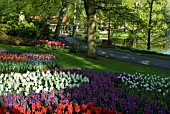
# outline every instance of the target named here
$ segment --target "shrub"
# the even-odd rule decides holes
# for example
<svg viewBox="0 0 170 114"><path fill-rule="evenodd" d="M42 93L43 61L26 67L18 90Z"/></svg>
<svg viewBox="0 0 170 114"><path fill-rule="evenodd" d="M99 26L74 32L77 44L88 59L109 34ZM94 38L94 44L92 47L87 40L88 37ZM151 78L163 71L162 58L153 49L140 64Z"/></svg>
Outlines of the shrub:
<svg viewBox="0 0 170 114"><path fill-rule="evenodd" d="M27 38L35 38L37 35L37 31L35 25L33 23L23 22L24 23L18 22L19 23L15 22L8 22L10 23L6 23L11 27L9 30L7 34L13 36L15 36Z"/></svg>
<svg viewBox="0 0 170 114"><path fill-rule="evenodd" d="M0 35L0 41L2 44L17 45L26 45L30 46L35 45L35 41L32 37L32 40L31 38L27 38L15 36L11 36L4 34L5 35Z"/></svg>
<svg viewBox="0 0 170 114"><path fill-rule="evenodd" d="M0 24L0 35L4 35L8 32L9 28L10 27L6 24Z"/></svg>

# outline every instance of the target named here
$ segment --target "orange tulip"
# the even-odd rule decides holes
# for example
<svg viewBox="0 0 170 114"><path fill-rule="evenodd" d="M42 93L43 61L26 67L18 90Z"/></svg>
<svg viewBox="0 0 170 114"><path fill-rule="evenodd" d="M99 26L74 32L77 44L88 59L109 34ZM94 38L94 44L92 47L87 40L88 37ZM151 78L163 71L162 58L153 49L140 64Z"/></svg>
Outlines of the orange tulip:
<svg viewBox="0 0 170 114"><path fill-rule="evenodd" d="M79 107L77 103L74 107L76 112L78 112L76 113L80 112L81 109L80 106Z"/></svg>
<svg viewBox="0 0 170 114"><path fill-rule="evenodd" d="M51 107L50 105L49 110L51 113L53 109L52 110L52 106Z"/></svg>
<svg viewBox="0 0 170 114"><path fill-rule="evenodd" d="M62 110L63 108L63 104L61 102L57 107L57 109Z"/></svg>
<svg viewBox="0 0 170 114"><path fill-rule="evenodd" d="M21 105L18 109L18 110L20 113L24 113L25 111L23 107Z"/></svg>
<svg viewBox="0 0 170 114"><path fill-rule="evenodd" d="M36 104L34 103L32 103L32 111L35 112L36 106Z"/></svg>
<svg viewBox="0 0 170 114"><path fill-rule="evenodd" d="M39 110L41 108L41 104L38 102L35 103L37 109Z"/></svg>
<svg viewBox="0 0 170 114"><path fill-rule="evenodd" d="M18 105L16 103L15 105L14 103L13 108L18 109Z"/></svg>
<svg viewBox="0 0 170 114"><path fill-rule="evenodd" d="M86 114L91 114L91 110L87 110Z"/></svg>
<svg viewBox="0 0 170 114"><path fill-rule="evenodd" d="M35 114L44 114L42 112L36 111Z"/></svg>
<svg viewBox="0 0 170 114"><path fill-rule="evenodd" d="M57 110L57 113L55 114L62 114L62 110Z"/></svg>
<svg viewBox="0 0 170 114"><path fill-rule="evenodd" d="M27 114L31 114L31 112L30 108L29 108L26 113Z"/></svg>
<svg viewBox="0 0 170 114"><path fill-rule="evenodd" d="M47 112L47 108L42 106L42 112L45 113Z"/></svg>
<svg viewBox="0 0 170 114"><path fill-rule="evenodd" d="M72 105L68 105L68 108L67 109L69 114L72 114L73 110L73 109Z"/></svg>
<svg viewBox="0 0 170 114"><path fill-rule="evenodd" d="M64 114L69 114L67 110Z"/></svg>

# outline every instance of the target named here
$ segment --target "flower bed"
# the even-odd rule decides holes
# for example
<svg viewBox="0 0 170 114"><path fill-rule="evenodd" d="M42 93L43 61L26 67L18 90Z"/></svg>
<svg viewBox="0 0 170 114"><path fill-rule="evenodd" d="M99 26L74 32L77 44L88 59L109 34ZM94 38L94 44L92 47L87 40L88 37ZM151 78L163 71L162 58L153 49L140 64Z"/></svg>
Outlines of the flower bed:
<svg viewBox="0 0 170 114"><path fill-rule="evenodd" d="M6 104L7 110L8 108L10 112L16 103L18 107L22 106L26 110L32 110L31 105L38 102L48 110L51 105L56 107L52 112L56 113L57 105L58 106L60 102L64 103L69 104L69 102L73 102L73 107L83 106L84 104L88 104L89 102L93 103L96 108L86 110L86 112L80 111L83 113L87 113L88 110L97 110L100 112L95 114L100 114L104 113L105 114L108 110L113 111L112 113L120 112L128 114L135 114L137 113L144 114L142 113L149 114L155 113L160 114L170 114L170 109L169 94L161 97L155 86L154 85L155 89L149 91L151 92L150 96L145 88L145 87L153 78L152 83L169 83L169 78L164 79L159 77L153 76L145 76L141 74L129 75L122 73L105 72L93 71L85 69L61 69L60 71L56 71L52 72L53 71L39 72L41 71L33 72L28 72L24 74L17 73L6 74L2 74L0 77L2 81L0 82L1 88L1 94L2 104ZM142 87L138 84L135 90L142 88L144 88L142 91L142 95L133 94L134 89L128 88L133 85L131 84L132 79L135 83L141 82L149 77L147 84L146 82ZM68 111L68 105L67 108L61 111ZM170 88L166 88L168 91ZM162 99L168 99L165 101ZM162 102L156 102L160 100ZM164 91L162 89L161 93ZM75 108L71 110L76 110ZM154 96L152 92L154 92Z"/></svg>
<svg viewBox="0 0 170 114"><path fill-rule="evenodd" d="M149 95L147 91L148 90L143 90L138 97L138 95L130 94L136 91L132 90L134 89L130 89L125 85L126 83L120 81L120 77L124 74L118 73L114 74L111 72L103 72L93 71L82 69L81 70L77 69L62 69L62 71L64 71L72 73L78 73L85 75L90 79L90 83L81 84L79 88L78 87L68 88L66 91L70 94L73 101L77 102L80 104L88 102L93 102L95 106L106 107L109 109L114 109L124 112L122 113L133 114L140 113L140 114L144 113L153 114L151 113L165 114L169 114L170 112L170 100L168 100L170 98L169 94L169 92L167 96L161 96L162 92L158 91L152 91ZM133 81L133 75L129 75L129 76ZM154 83L162 83L158 81L157 81ZM165 79L165 80L169 82L169 79ZM168 91L170 88L167 88ZM149 76L145 78L149 78ZM137 89L140 90L140 88ZM165 99L167 100L163 100L164 99Z"/></svg>
<svg viewBox="0 0 170 114"><path fill-rule="evenodd" d="M79 87L80 83L90 82L89 81L89 79L85 76L80 75L82 74L73 74L62 72L58 72L56 71L52 73L49 72L51 71L43 72L38 71L34 72L29 72L21 74L21 73L2 74L0 74L0 95L5 95L6 91L8 91L14 93L22 93L23 96L25 97L25 96L33 91L34 91L37 93L41 92L43 90L47 91L55 89L57 91L61 89L64 89L68 87L75 87L75 86Z"/></svg>
<svg viewBox="0 0 170 114"><path fill-rule="evenodd" d="M38 40L38 41L36 46L41 48L53 50L56 50L60 52L69 52L69 49L66 48L66 44L56 41L42 40Z"/></svg>
<svg viewBox="0 0 170 114"><path fill-rule="evenodd" d="M4 50L0 50L0 71L28 71L25 73L19 73L13 72L0 74L0 112L19 113L52 113L56 114L65 113L77 113L79 112L85 114L95 113L98 114L114 114L118 112L129 114L150 114L154 113L159 114L170 114L170 78L162 78L158 76L153 75L145 75L137 73L135 74L116 73L103 71L95 71L84 69L60 69L60 70L56 67L55 56L48 54L25 53L21 52L10 51ZM89 103L92 103L90 109L88 106ZM41 69L36 71L31 70Z"/></svg>
<svg viewBox="0 0 170 114"><path fill-rule="evenodd" d="M21 106L19 106L16 104L13 105L10 111L6 108L6 105L2 105L0 108L0 114L6 113L7 114L7 113L18 114L44 114L48 113L52 114L50 113L57 114L72 114L76 113L89 114L102 114L100 113L107 114L122 114L122 112L115 112L115 110L110 110L106 108L102 109L101 107L97 107L93 106L94 105L90 102L86 104L83 104L79 106L78 104L73 105L73 103L72 102L64 103L66 104L60 103L59 104L55 106L51 106L47 107L42 106L40 102L35 102L37 103L33 103L29 106L31 107L27 109L25 109Z"/></svg>
<svg viewBox="0 0 170 114"><path fill-rule="evenodd" d="M49 68L57 67L58 66L55 60L54 61L55 57L55 56L48 54L43 54L27 53L19 52L8 50L0 50L0 72L8 72L13 71L17 72L21 72L25 71L24 72L28 70L33 71L40 69Z"/></svg>

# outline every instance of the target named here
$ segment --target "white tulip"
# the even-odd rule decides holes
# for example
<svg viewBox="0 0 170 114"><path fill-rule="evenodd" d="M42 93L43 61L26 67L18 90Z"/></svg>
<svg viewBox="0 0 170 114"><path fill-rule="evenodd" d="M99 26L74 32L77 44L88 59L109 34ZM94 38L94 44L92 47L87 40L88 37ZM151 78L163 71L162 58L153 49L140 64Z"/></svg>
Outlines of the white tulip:
<svg viewBox="0 0 170 114"><path fill-rule="evenodd" d="M38 82L40 86L42 84L42 80L40 80Z"/></svg>
<svg viewBox="0 0 170 114"><path fill-rule="evenodd" d="M4 90L4 86L0 84L0 90Z"/></svg>
<svg viewBox="0 0 170 114"><path fill-rule="evenodd" d="M159 92L161 92L161 89L156 90Z"/></svg>
<svg viewBox="0 0 170 114"><path fill-rule="evenodd" d="M38 93L42 90L39 89L36 89L35 92Z"/></svg>
<svg viewBox="0 0 170 114"><path fill-rule="evenodd" d="M29 93L28 92L24 92L24 93L26 97Z"/></svg>
<svg viewBox="0 0 170 114"><path fill-rule="evenodd" d="M8 91L8 88L5 88L5 91Z"/></svg>
<svg viewBox="0 0 170 114"><path fill-rule="evenodd" d="M147 88L145 89L149 91L151 89Z"/></svg>
<svg viewBox="0 0 170 114"><path fill-rule="evenodd" d="M168 91L170 90L166 90L166 93L170 92Z"/></svg>
<svg viewBox="0 0 170 114"><path fill-rule="evenodd" d="M34 85L33 90L36 90L38 88L35 86Z"/></svg>
<svg viewBox="0 0 170 114"><path fill-rule="evenodd" d="M50 90L54 90L54 89L51 85Z"/></svg>

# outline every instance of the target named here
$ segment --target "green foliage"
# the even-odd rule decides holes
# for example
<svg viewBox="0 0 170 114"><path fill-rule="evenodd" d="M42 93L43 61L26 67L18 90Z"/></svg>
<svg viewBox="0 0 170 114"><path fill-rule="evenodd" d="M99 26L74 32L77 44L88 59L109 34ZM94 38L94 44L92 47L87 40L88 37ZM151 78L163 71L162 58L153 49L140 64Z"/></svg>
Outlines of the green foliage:
<svg viewBox="0 0 170 114"><path fill-rule="evenodd" d="M11 27L6 24L0 24L0 35L4 35L7 34L8 30L8 29Z"/></svg>
<svg viewBox="0 0 170 114"><path fill-rule="evenodd" d="M73 44L69 44L68 47L70 53L86 53L86 50L85 50L81 48L81 44L77 44L71 43Z"/></svg>
<svg viewBox="0 0 170 114"><path fill-rule="evenodd" d="M7 34L12 36L16 36L26 38L35 38L37 34L37 31L35 25L33 23L29 23L25 21L26 22L21 23L23 22L17 22L13 21L6 23L12 28L10 29L9 30Z"/></svg>
<svg viewBox="0 0 170 114"><path fill-rule="evenodd" d="M32 22L35 24L38 34L37 32L37 37L40 39L48 39L51 37L49 36L51 32L50 33L49 24L47 24L47 19L43 17L39 20L36 20L36 19Z"/></svg>
<svg viewBox="0 0 170 114"><path fill-rule="evenodd" d="M35 45L35 40L30 38L26 38L14 36L10 36L5 34L4 35L0 35L0 43L4 44L15 45L26 45L29 46L27 45L31 46Z"/></svg>

